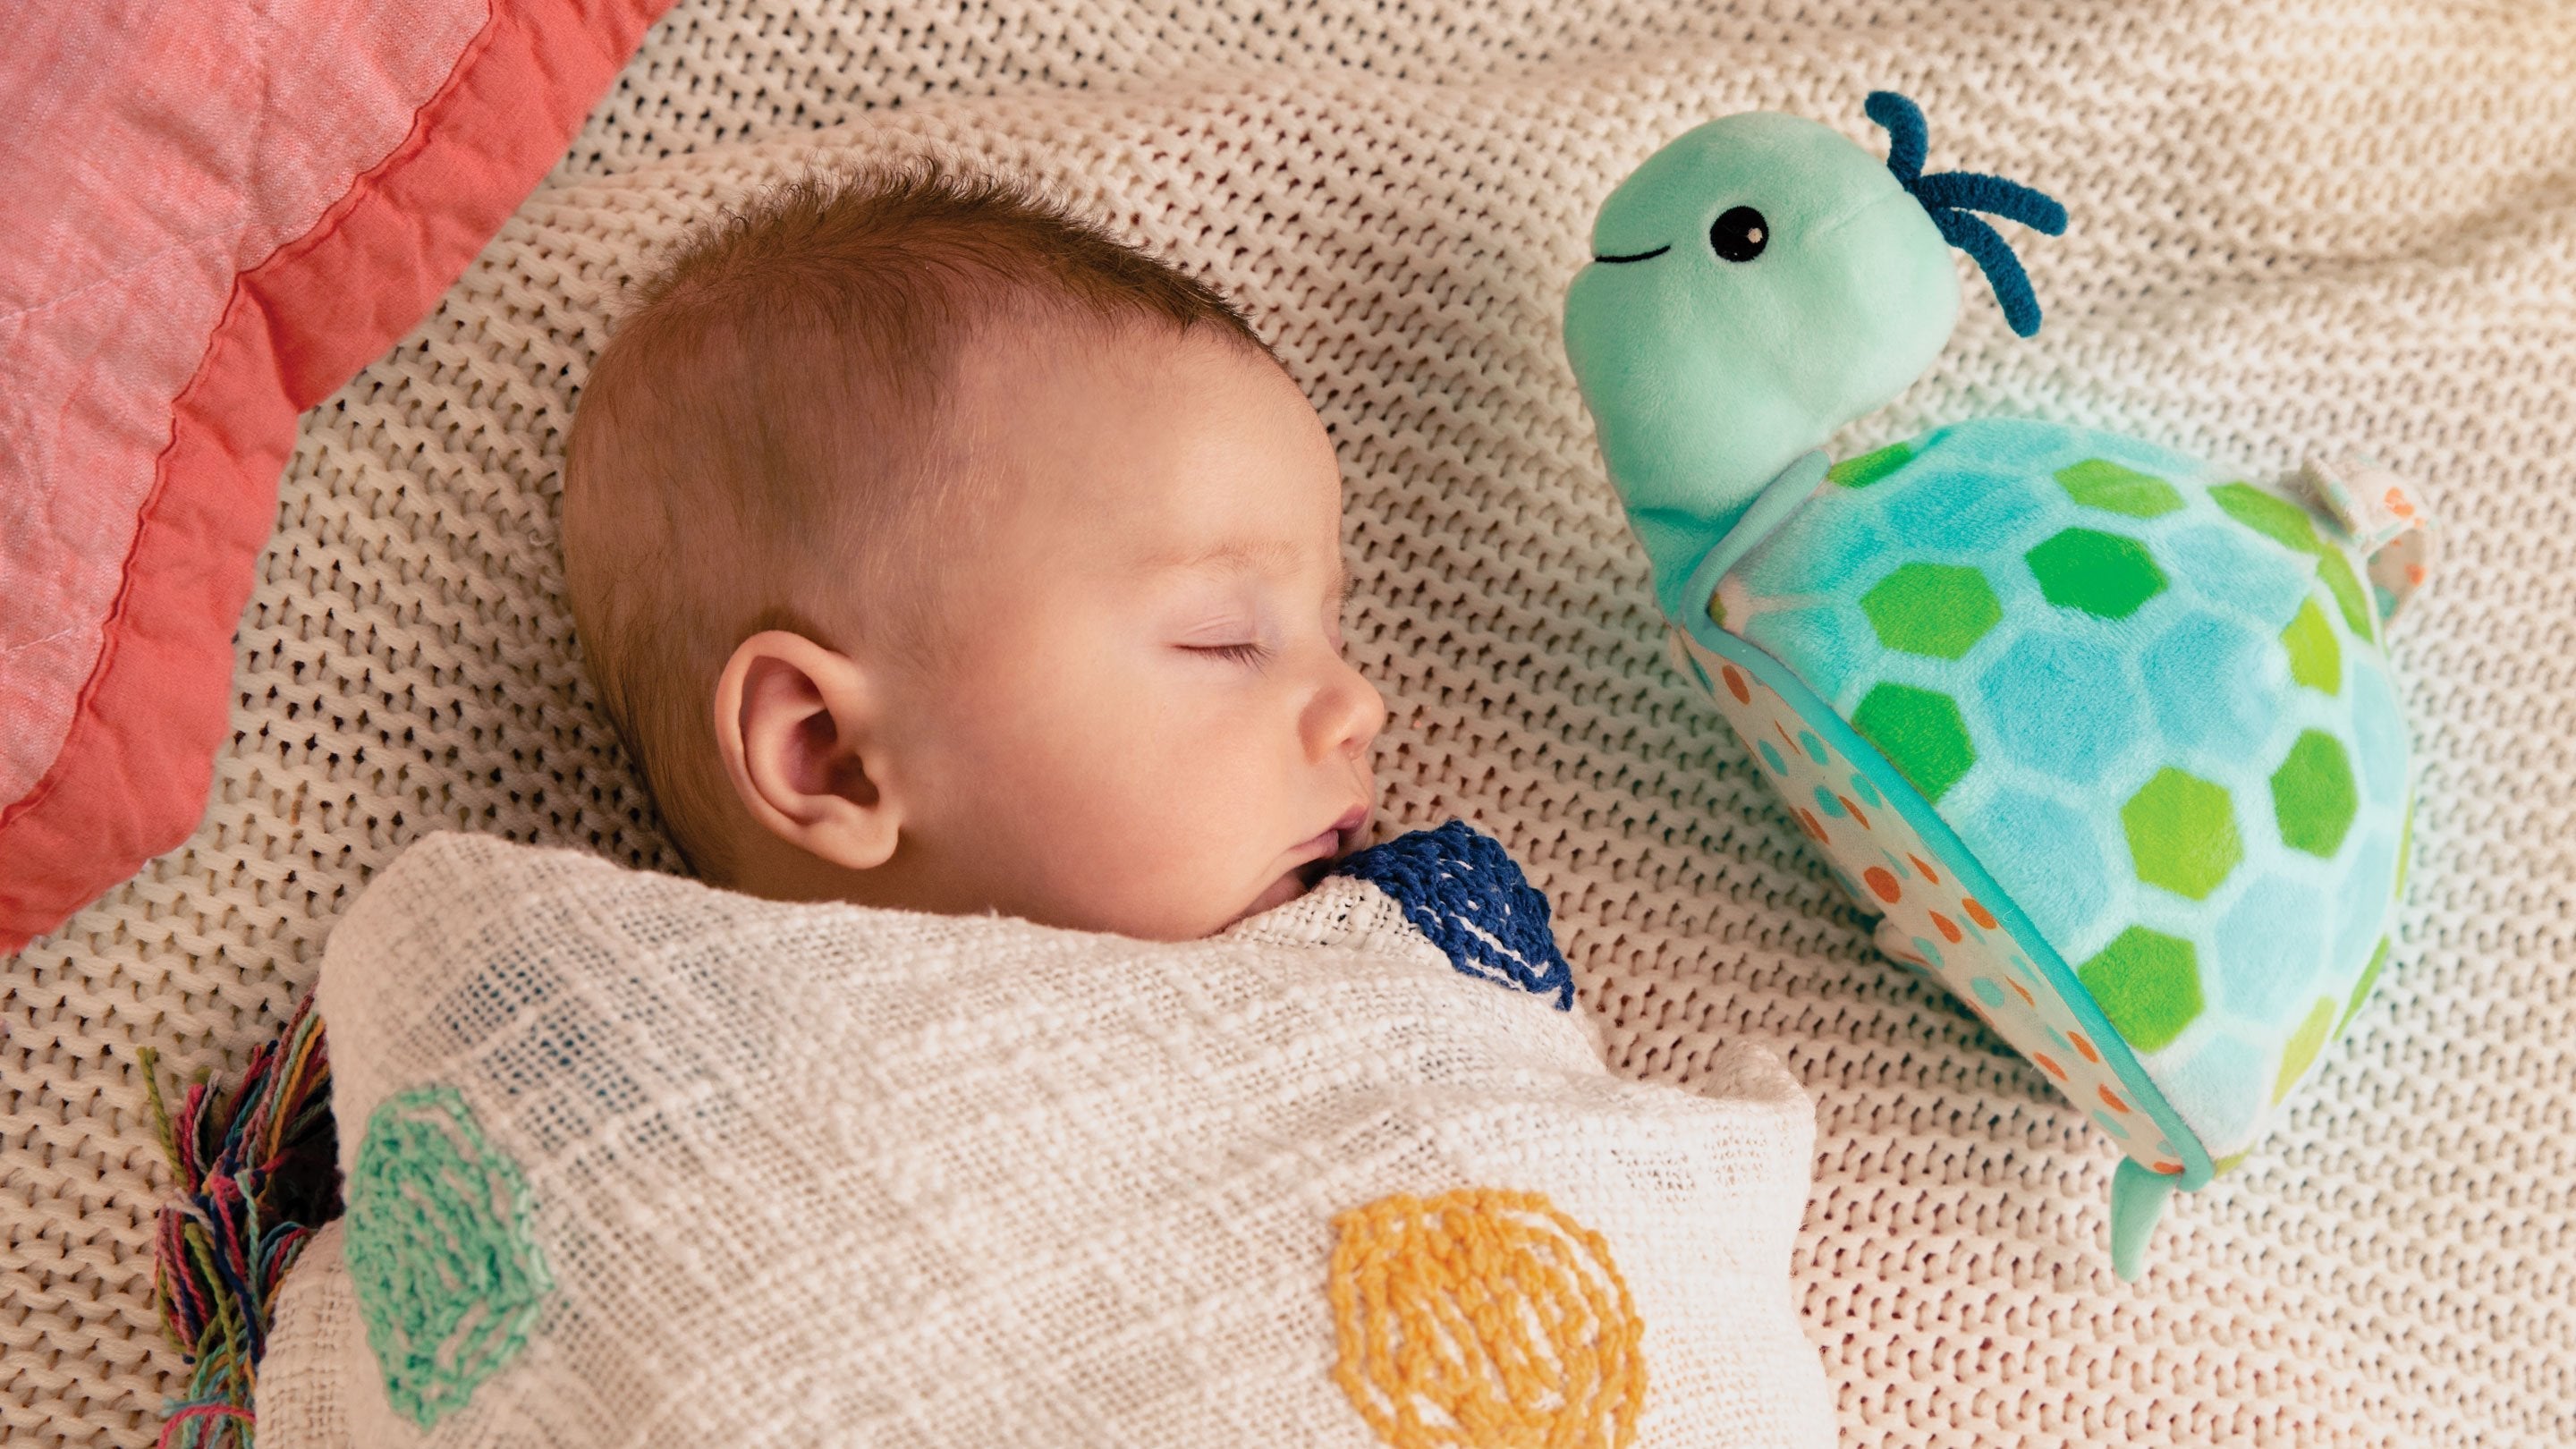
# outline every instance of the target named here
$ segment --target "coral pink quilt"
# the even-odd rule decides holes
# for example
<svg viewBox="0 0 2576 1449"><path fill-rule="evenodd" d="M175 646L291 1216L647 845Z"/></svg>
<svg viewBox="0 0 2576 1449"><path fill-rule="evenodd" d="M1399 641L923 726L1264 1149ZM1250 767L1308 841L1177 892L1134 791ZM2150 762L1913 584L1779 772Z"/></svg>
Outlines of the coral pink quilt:
<svg viewBox="0 0 2576 1449"><path fill-rule="evenodd" d="M417 322L549 168L668 0L225 0L183 5L90 0L56 7L0 53L0 237L0 567L0 953L13 952L187 836L202 812L213 756L231 712L232 643L301 411L333 391Z"/></svg>

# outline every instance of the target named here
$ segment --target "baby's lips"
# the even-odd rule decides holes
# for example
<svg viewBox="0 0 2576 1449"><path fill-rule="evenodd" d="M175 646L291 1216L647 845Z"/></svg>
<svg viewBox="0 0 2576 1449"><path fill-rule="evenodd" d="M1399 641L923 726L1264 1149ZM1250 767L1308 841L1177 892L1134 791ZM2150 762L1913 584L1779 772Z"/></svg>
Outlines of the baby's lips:
<svg viewBox="0 0 2576 1449"><path fill-rule="evenodd" d="M1327 862L1338 862L1356 849L1367 820L1366 812L1361 812L1355 816L1347 814L1335 823L1331 837L1332 848L1326 857Z"/></svg>
<svg viewBox="0 0 2576 1449"><path fill-rule="evenodd" d="M1314 839L1325 842L1325 849L1297 867L1295 872L1310 885L1320 880L1340 858L1349 852L1359 833L1365 826L1371 812L1367 805L1354 806Z"/></svg>

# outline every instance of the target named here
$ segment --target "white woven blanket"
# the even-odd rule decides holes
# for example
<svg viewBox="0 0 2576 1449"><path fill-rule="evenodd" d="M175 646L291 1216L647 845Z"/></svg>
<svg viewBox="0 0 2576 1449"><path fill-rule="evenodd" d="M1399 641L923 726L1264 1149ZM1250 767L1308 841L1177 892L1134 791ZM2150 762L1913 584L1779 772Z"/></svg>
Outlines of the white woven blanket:
<svg viewBox="0 0 2576 1449"><path fill-rule="evenodd" d="M916 1446L1357 1449L1478 1443L1823 1449L1835 1435L1825 1381L1793 1307L1786 1264L1808 1191L1814 1109L1769 1053L1730 1046L1699 1093L1615 1080L1558 985L1517 985L1464 945L1466 973L1408 921L1497 923L1538 903L1491 846L1448 831L1406 843L1449 845L1385 888L1345 877L1209 942L1159 946L1016 921L767 903L569 853L451 834L422 841L379 877L332 938L316 999L329 1027L348 1216L289 1276L258 1388L261 1449Z"/></svg>
<svg viewBox="0 0 2576 1449"><path fill-rule="evenodd" d="M11 1445L145 1445L179 1362L160 1342L148 1288L152 1214L164 1186L133 1051L158 1042L178 1065L234 1069L314 978L323 937L365 878L425 831L456 827L663 863L573 657L557 586L552 499L573 386L603 335L607 294L635 250L802 156L941 138L1057 179L1119 224L1237 289L1324 413L1349 480L1353 655L1391 697L1389 829L1462 814L1502 838L1553 898L1581 994L1626 1073L1691 1086L1726 1042L1770 1045L1821 1104L1818 1183L1794 1267L1849 1445L2561 1445L2576 1441L2576 760L2576 8L2543 0L2227 0L1999 5L1983 0L1081 0L891 0L802 11L785 0L682 0L554 177L410 341L309 417L240 641L238 729L198 836L12 964L0 1067L0 1416ZM1707 707L1676 679L1556 341L1558 303L1599 196L1662 141L1702 118L1759 105L1798 110L1876 142L1858 103L1882 84L1922 101L1942 164L1993 169L2064 198L2072 230L2022 247L2048 316L2040 339L2014 340L1981 295L1941 367L1840 449L1992 410L2115 427L2261 473L2349 444L2421 479L2446 532L2446 572L2396 632L2396 663L2425 765L2412 910L2395 961L2345 1041L2245 1168L2172 1209L2143 1284L2111 1279L2101 1239L2111 1151L1973 1019L1885 963Z"/></svg>

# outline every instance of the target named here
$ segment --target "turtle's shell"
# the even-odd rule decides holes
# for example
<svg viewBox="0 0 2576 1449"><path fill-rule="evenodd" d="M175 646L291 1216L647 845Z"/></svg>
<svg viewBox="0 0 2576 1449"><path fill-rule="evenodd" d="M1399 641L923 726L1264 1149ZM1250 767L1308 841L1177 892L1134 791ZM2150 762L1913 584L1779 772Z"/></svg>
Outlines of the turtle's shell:
<svg viewBox="0 0 2576 1449"><path fill-rule="evenodd" d="M2146 1166L2195 1185L2232 1160L2359 1005L2385 959L2409 842L2408 741L2369 590L2346 541L2299 504L2166 450L2115 435L2028 420L1990 420L1949 428L1837 465L1811 500L1733 567L1687 633L1694 667L1851 891L1890 920L1881 938L1943 979Z"/></svg>

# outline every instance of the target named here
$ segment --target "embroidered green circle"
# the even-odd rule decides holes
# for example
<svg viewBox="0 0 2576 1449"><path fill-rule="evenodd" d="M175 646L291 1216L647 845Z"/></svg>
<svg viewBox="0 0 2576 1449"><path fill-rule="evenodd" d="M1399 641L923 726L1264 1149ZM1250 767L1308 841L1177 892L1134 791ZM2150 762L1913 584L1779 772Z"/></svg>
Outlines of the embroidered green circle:
<svg viewBox="0 0 2576 1449"><path fill-rule="evenodd" d="M346 1262L391 1405L425 1430L460 1406L523 1347L552 1281L529 1230L530 1197L519 1168L485 1138L464 1098L450 1086L427 1086L389 1097L370 1117L347 1188Z"/></svg>

